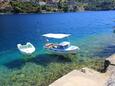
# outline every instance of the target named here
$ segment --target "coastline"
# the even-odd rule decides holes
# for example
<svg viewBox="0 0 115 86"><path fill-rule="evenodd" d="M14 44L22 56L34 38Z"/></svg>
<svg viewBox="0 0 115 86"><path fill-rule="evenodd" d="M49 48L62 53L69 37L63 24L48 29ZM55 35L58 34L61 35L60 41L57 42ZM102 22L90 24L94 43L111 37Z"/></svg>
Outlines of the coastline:
<svg viewBox="0 0 115 86"><path fill-rule="evenodd" d="M79 70L74 70L70 72L62 77L58 79L49 85L50 86L62 86L60 85L67 86L77 86L75 85L80 86L114 86L115 84L115 54L112 55L105 59L105 63L104 63L106 67L105 72L103 73L97 71L90 68L88 68L86 67Z"/></svg>
<svg viewBox="0 0 115 86"><path fill-rule="evenodd" d="M86 12L101 12L101 11L105 12L109 11L107 12L111 11L115 11L115 10L84 10L86 11L81 11L71 12L73 11L69 12L43 12L33 13L35 12L31 13L12 13L14 12L10 13L0 13L0 15L13 15L20 14L24 15L29 14L49 14L62 13L73 13Z"/></svg>

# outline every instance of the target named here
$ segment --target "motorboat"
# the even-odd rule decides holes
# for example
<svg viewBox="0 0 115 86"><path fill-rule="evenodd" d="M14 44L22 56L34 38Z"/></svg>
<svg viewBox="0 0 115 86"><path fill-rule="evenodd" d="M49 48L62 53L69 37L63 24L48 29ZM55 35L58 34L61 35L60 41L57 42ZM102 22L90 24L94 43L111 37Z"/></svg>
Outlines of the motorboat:
<svg viewBox="0 0 115 86"><path fill-rule="evenodd" d="M33 46L34 45L29 42L27 42L26 45L18 44L17 45L18 50L23 54L31 55L34 51L35 53L35 47Z"/></svg>
<svg viewBox="0 0 115 86"><path fill-rule="evenodd" d="M70 42L67 41L64 41L60 43L57 43L57 44L56 43L51 43L48 41L49 42L44 45L44 48L50 52L55 54L76 54L79 51L80 48L78 46L71 45ZM54 34L54 33L43 34L42 36L47 37L47 38L54 38L54 39L63 39L63 38L69 37L71 34ZM48 39L47 39L48 40Z"/></svg>

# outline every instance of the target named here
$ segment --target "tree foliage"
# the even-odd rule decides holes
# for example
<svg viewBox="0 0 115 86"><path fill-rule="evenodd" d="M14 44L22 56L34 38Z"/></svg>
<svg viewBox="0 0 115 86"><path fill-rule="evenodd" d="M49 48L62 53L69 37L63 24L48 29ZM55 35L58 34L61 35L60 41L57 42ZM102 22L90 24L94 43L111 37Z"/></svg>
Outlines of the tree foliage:
<svg viewBox="0 0 115 86"><path fill-rule="evenodd" d="M52 3L44 2L46 3L45 5L41 5L39 4L39 0L31 0L29 1L18 1L2 2L0 4L0 12L5 13L9 12L18 13L30 13L45 12L54 12L61 11L65 12L72 11L81 11L88 10L92 11L105 10L114 10L115 8L115 0L60 0L57 2L50 2Z"/></svg>

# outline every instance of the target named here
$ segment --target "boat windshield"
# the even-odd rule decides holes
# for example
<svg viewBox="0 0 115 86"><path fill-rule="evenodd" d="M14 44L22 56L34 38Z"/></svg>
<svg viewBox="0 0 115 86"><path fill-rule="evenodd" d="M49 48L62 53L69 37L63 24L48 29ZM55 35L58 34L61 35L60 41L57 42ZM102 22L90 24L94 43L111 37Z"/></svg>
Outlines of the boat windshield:
<svg viewBox="0 0 115 86"><path fill-rule="evenodd" d="M64 46L69 46L70 44L70 42L65 41L60 43L59 44L59 45Z"/></svg>
<svg viewBox="0 0 115 86"><path fill-rule="evenodd" d="M68 48L69 45L70 47L70 42L61 42L58 46L57 48L59 49L63 49Z"/></svg>

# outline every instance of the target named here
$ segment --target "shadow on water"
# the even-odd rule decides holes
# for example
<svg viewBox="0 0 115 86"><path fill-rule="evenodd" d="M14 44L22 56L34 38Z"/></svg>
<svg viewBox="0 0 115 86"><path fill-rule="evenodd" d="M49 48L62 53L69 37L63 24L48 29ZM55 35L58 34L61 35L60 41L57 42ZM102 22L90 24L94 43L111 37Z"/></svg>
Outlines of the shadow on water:
<svg viewBox="0 0 115 86"><path fill-rule="evenodd" d="M7 68L11 69L16 68L20 69L21 67L25 65L25 63L29 62L37 64L37 65L48 66L48 64L50 64L52 62L62 63L71 62L71 59L67 58L63 57L65 56L51 54L41 54L39 55L34 58L23 60L25 59L20 59L12 61L8 63L4 64Z"/></svg>
<svg viewBox="0 0 115 86"><path fill-rule="evenodd" d="M106 47L101 51L94 54L94 58L95 56L98 57L105 58L110 56L115 53L115 45L110 45Z"/></svg>

